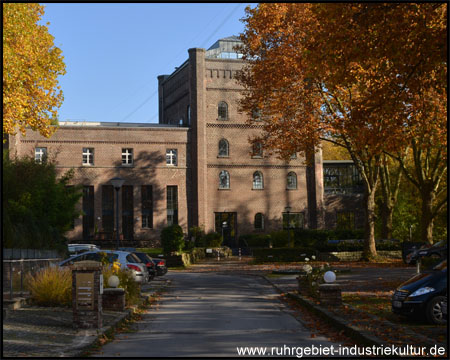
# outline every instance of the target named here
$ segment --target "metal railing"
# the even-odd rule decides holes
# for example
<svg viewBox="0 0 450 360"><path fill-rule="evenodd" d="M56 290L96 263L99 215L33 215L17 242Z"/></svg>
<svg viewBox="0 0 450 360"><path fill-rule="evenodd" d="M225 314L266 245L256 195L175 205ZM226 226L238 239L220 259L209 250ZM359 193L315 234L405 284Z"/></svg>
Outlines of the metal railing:
<svg viewBox="0 0 450 360"><path fill-rule="evenodd" d="M33 274L41 269L58 263L61 259L59 255L56 251L52 250L26 249L3 249L3 260L2 264L3 282L3 298L8 297L11 299L15 296L24 296L27 292L23 285L27 274Z"/></svg>

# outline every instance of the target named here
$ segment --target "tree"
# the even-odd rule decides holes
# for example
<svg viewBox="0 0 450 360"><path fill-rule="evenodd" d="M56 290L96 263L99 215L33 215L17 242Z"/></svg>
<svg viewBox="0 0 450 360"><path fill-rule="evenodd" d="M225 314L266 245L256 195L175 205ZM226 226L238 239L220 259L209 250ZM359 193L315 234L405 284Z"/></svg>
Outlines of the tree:
<svg viewBox="0 0 450 360"><path fill-rule="evenodd" d="M3 218L2 231L4 246L10 248L34 248L61 249L65 246L64 233L70 229L74 218L79 216L80 212L76 210L76 205L81 197L81 187L68 185L73 175L73 169L64 174L61 178L57 179L54 162L48 161L41 164L35 162L34 158L10 159L7 152L3 153L3 179L2 192Z"/></svg>
<svg viewBox="0 0 450 360"><path fill-rule="evenodd" d="M446 93L446 51L446 4L409 4L377 3L315 4L260 4L255 9L246 8L245 30L241 37L243 44L240 51L247 62L238 78L245 90L240 109L251 115L256 110L262 114L262 135L252 140L261 142L287 161L291 153L298 152L309 158L312 150L324 140L346 148L362 177L365 187L365 204L366 228L364 254L368 258L376 255L374 232L375 214L375 193L380 182L380 170L384 151L400 151L413 135L412 129L427 117L425 113L418 119L410 115L418 109L417 93L424 91L438 95L436 102L441 105ZM432 97L422 98L427 106L434 101Z"/></svg>
<svg viewBox="0 0 450 360"><path fill-rule="evenodd" d="M38 24L44 13L44 6L34 3L4 3L3 8L3 134L16 134L18 128L25 135L27 126L46 137L50 137L56 129L51 124L57 113L57 109L62 105L63 95L58 84L57 76L65 74L65 67L61 50L53 44L53 35L48 33L48 26Z"/></svg>

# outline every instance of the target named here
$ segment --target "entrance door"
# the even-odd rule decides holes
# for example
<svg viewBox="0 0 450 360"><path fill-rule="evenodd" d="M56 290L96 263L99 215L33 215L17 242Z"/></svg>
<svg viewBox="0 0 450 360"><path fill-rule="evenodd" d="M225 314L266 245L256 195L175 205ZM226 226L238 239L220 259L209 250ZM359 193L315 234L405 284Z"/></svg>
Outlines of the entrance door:
<svg viewBox="0 0 450 360"><path fill-rule="evenodd" d="M223 241L223 245L228 247L233 248L237 247L237 213L233 212L224 212L220 213L215 213L215 231L223 236L224 240Z"/></svg>

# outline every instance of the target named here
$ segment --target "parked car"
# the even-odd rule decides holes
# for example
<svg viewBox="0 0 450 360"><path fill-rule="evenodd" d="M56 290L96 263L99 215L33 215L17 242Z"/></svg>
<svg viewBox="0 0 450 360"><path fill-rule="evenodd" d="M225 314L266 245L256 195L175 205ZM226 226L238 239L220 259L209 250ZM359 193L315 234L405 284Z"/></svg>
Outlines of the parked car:
<svg viewBox="0 0 450 360"><path fill-rule="evenodd" d="M162 276L166 274L168 270L166 264L166 260L161 258L152 258L152 259L156 266L156 272L157 276Z"/></svg>
<svg viewBox="0 0 450 360"><path fill-rule="evenodd" d="M124 251L110 250L93 250L95 251L90 251L80 254L72 256L69 258L62 261L57 265L61 266L65 266L72 265L76 262L86 260L101 261L100 252L106 253L109 262L112 263L117 260L121 264L121 268L130 270L132 274L134 281L141 283L146 283L149 279L149 274L145 265L137 256L129 252Z"/></svg>
<svg viewBox="0 0 450 360"><path fill-rule="evenodd" d="M100 248L93 244L68 244L68 250L70 255L74 255L88 251L100 250Z"/></svg>
<svg viewBox="0 0 450 360"><path fill-rule="evenodd" d="M393 312L400 315L411 315L423 317L429 322L433 324L445 324L447 320L447 259L442 261L431 270L416 275L399 286L395 291L392 297L391 303Z"/></svg>
<svg viewBox="0 0 450 360"><path fill-rule="evenodd" d="M133 252L133 254L135 254L147 267L147 269L149 273L149 280L152 280L157 274L156 268L156 264L154 263L152 258L147 254L142 252Z"/></svg>
<svg viewBox="0 0 450 360"><path fill-rule="evenodd" d="M442 240L432 245L432 246L428 245L424 245L412 252L406 256L406 262L409 264L416 264L417 260L423 257L427 257L429 258L438 260L445 257L447 254L447 240Z"/></svg>

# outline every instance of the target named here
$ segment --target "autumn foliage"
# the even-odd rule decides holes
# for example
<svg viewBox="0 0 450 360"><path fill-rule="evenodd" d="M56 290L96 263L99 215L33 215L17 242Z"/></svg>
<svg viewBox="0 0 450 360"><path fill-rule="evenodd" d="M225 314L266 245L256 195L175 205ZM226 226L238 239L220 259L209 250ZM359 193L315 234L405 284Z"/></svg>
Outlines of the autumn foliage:
<svg viewBox="0 0 450 360"><path fill-rule="evenodd" d="M445 3L263 3L252 9L248 6L244 20L245 30L241 37L243 44L240 50L247 63L237 80L245 89L240 109L249 114L249 121L261 121L263 132L256 140L287 160L294 151L306 156L325 139L346 149L357 167L365 184L367 252L376 255L374 239L374 195L380 182L379 173L384 152L399 153L415 139L421 138L420 145L424 149L435 144L447 146L446 110L447 88L447 9ZM254 118L255 109L261 114L259 119Z"/></svg>
<svg viewBox="0 0 450 360"><path fill-rule="evenodd" d="M51 122L57 115L57 109L62 104L63 95L58 84L57 76L65 74L65 67L61 50L54 46L52 35L48 33L47 26L38 24L44 13L44 7L36 3L8 3L3 5L3 134L16 134L18 128L24 135L27 127L40 132L43 136L50 137L56 128L51 127Z"/></svg>

